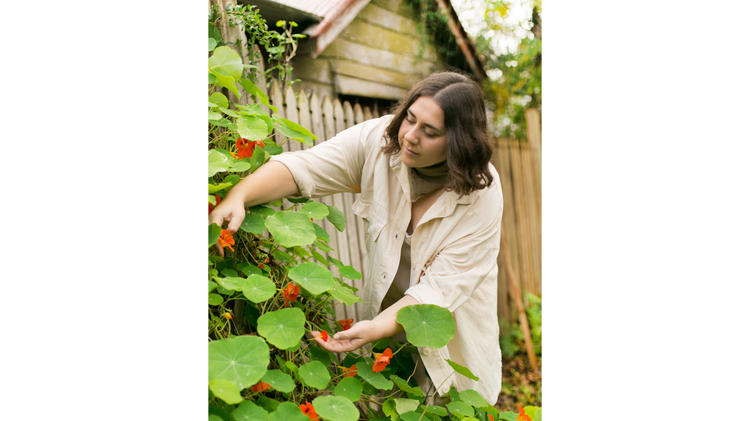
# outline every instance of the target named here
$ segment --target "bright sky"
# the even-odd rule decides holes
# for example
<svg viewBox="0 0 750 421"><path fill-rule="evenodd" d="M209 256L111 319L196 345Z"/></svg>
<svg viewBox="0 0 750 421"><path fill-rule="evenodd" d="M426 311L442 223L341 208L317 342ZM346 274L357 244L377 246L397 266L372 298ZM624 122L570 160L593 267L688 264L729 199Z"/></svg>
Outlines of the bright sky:
<svg viewBox="0 0 750 421"><path fill-rule="evenodd" d="M503 19L507 21L509 25L516 27L515 36L493 36L493 45L496 52L501 53L509 51L515 51L519 44L521 39L526 37L530 28L530 23L518 26L519 22L530 22L532 11L531 0L509 0L505 2L510 6L507 14ZM488 0L451 0L451 3L458 15L463 27L470 36L475 37L481 32L486 30L486 25L483 21L485 6Z"/></svg>

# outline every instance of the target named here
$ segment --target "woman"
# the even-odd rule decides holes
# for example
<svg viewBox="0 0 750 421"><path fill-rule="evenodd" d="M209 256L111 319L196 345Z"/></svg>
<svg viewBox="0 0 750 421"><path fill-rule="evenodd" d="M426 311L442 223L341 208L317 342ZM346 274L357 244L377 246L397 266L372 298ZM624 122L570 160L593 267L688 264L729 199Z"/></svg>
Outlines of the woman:
<svg viewBox="0 0 750 421"><path fill-rule="evenodd" d="M359 192L361 196L353 206L354 213L364 218L368 259L362 297L365 301L362 321L324 341L316 339L321 347L334 352L350 351L372 342L402 333L403 329L396 321L396 313L402 307L415 304L434 304L449 308L456 322L455 336L448 345L438 350L419 349L422 361L440 396L445 395L452 384L459 390L474 389L491 403L496 402L501 386L501 355L498 342L497 303L497 258L500 242L500 222L503 203L497 172L489 163L493 149L487 135L487 122L481 89L473 81L458 73L442 72L433 74L414 86L396 107L394 114L361 123L308 150L278 155L234 187L210 215L210 222L221 226L227 221L229 233L236 232L245 216L245 208L290 196L318 197L340 192ZM467 367L481 379L477 382L457 374L443 382L454 371L444 360L449 359ZM422 387L430 382L420 381Z"/></svg>

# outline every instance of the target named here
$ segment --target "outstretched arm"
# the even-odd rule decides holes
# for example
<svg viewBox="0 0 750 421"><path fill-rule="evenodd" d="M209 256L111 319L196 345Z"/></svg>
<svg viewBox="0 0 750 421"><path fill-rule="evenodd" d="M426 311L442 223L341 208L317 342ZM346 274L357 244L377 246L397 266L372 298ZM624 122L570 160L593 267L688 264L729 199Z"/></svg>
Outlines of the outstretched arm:
<svg viewBox="0 0 750 421"><path fill-rule="evenodd" d="M272 161L265 164L236 184L209 215L209 224L214 223L222 227L225 222L229 224L226 229L230 233L236 233L245 217L245 208L273 201L299 193L298 188L292 175L288 168L282 163ZM219 255L224 256L223 248L217 244Z"/></svg>
<svg viewBox="0 0 750 421"><path fill-rule="evenodd" d="M389 307L379 314L372 320L366 320L358 322L349 329L345 331L339 332L329 338L327 342L317 336L321 333L313 330L311 333L315 338L316 342L323 348L332 352L344 352L351 351L369 343L385 338L391 337L399 333L403 332L403 328L396 320L397 311L406 306L420 304L416 299L408 295L404 295L404 297Z"/></svg>

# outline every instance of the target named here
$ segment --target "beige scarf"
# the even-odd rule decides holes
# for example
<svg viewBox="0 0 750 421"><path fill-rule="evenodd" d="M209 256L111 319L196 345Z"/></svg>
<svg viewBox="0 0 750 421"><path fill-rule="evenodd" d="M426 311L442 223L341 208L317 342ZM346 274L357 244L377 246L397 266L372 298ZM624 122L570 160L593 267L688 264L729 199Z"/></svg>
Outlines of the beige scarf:
<svg viewBox="0 0 750 421"><path fill-rule="evenodd" d="M449 172L447 162L443 162L427 167L417 168L413 168L409 171L409 175L411 195L411 201L414 202L418 199L426 194L444 186Z"/></svg>

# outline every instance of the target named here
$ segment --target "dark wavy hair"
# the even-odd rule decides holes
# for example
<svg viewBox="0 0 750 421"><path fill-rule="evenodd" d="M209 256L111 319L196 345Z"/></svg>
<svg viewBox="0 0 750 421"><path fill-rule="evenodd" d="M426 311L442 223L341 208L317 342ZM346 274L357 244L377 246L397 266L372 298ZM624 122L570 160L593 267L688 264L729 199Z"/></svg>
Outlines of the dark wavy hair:
<svg viewBox="0 0 750 421"><path fill-rule="evenodd" d="M482 89L469 77L453 72L438 72L432 74L412 87L405 97L394 106L391 112L394 116L387 128L384 136L387 142L382 152L392 155L400 152L398 133L408 109L418 98L423 96L432 98L444 111L444 122L448 144L447 161L449 172L445 187L446 191L454 191L461 196L490 186L493 181L489 166L494 149L488 135L487 120Z"/></svg>

